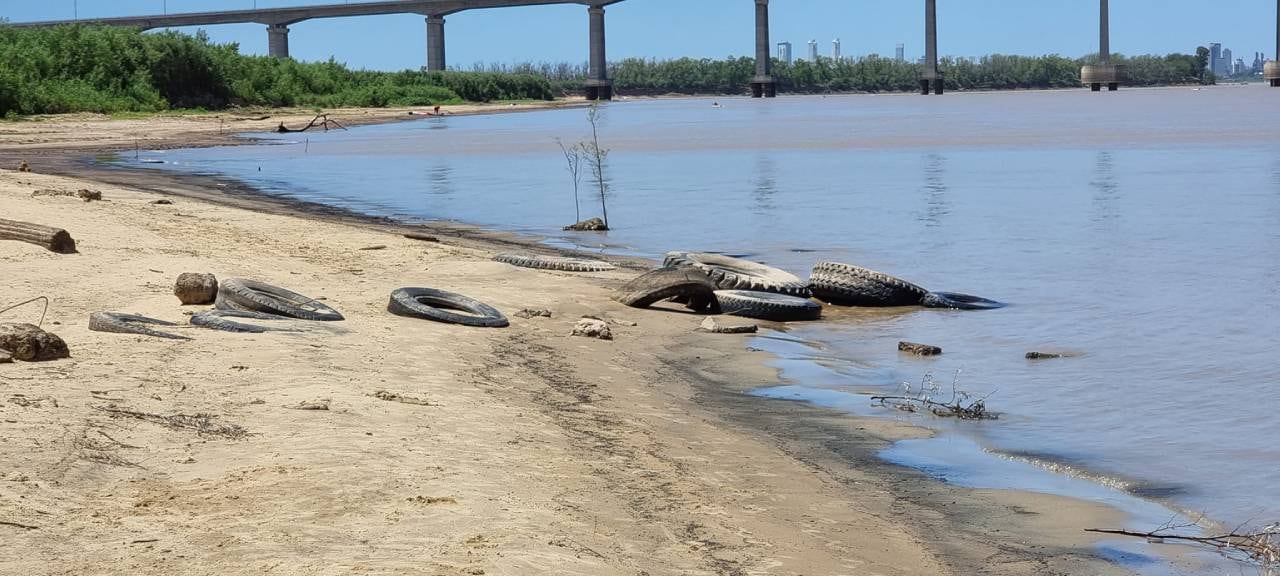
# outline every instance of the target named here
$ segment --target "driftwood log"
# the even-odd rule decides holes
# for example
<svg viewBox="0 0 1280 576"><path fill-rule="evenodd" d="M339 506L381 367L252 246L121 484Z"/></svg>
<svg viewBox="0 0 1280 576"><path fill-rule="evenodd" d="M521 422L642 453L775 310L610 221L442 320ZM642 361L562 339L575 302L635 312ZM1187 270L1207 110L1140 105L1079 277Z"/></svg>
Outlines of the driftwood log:
<svg viewBox="0 0 1280 576"><path fill-rule="evenodd" d="M25 242L41 246L54 252L67 254L76 252L76 243L66 230L30 223L11 220L0 219L0 240L12 240Z"/></svg>
<svg viewBox="0 0 1280 576"><path fill-rule="evenodd" d="M348 129L337 121L329 118L327 114L318 114L307 125L302 128L298 129L288 127L281 121L275 131L278 133L284 133L305 132L317 126L321 127L327 132L331 127L346 130Z"/></svg>

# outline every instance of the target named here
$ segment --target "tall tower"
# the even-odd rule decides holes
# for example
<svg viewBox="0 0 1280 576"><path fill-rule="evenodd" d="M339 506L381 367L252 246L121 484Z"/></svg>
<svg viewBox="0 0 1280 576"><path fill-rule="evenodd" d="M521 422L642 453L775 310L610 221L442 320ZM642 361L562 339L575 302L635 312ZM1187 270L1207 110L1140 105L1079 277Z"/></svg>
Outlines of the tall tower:
<svg viewBox="0 0 1280 576"><path fill-rule="evenodd" d="M896 45L895 58L896 62L901 62L905 61L905 45L901 43Z"/></svg>
<svg viewBox="0 0 1280 576"><path fill-rule="evenodd" d="M782 62L788 65L792 64L793 60L792 44L789 42L782 42L777 45L777 59Z"/></svg>
<svg viewBox="0 0 1280 576"><path fill-rule="evenodd" d="M836 61L840 61L842 57L841 45L841 41L838 37L832 41L832 58Z"/></svg>
<svg viewBox="0 0 1280 576"><path fill-rule="evenodd" d="M1111 64L1110 59L1111 54L1110 43L1109 10L1109 0L1100 0L1099 19L1099 41L1098 64L1082 66L1081 75L1082 83L1089 86L1092 91L1100 91L1103 85L1106 85L1109 91L1117 91L1123 74L1120 67Z"/></svg>
<svg viewBox="0 0 1280 576"><path fill-rule="evenodd" d="M818 58L818 44L816 39L808 41L809 55L809 62L817 62Z"/></svg>

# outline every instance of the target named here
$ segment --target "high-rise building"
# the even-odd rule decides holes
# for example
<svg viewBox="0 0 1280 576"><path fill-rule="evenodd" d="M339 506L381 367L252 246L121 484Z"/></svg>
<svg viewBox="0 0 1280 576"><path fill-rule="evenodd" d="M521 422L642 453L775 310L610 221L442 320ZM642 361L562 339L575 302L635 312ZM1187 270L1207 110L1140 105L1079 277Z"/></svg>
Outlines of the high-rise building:
<svg viewBox="0 0 1280 576"><path fill-rule="evenodd" d="M1233 70L1234 58L1231 50L1224 48L1222 52L1221 70L1223 75L1229 76L1233 74Z"/></svg>
<svg viewBox="0 0 1280 576"><path fill-rule="evenodd" d="M901 62L905 61L905 45L901 43L896 45L895 58L896 61Z"/></svg>
<svg viewBox="0 0 1280 576"><path fill-rule="evenodd" d="M1255 53L1255 58L1252 64L1251 71L1254 74L1260 74L1263 70L1265 59L1263 53Z"/></svg>
<svg viewBox="0 0 1280 576"><path fill-rule="evenodd" d="M793 63L793 57L792 44L789 42L780 42L777 46L777 60L789 65Z"/></svg>
<svg viewBox="0 0 1280 576"><path fill-rule="evenodd" d="M1221 75L1220 66L1222 55L1222 48L1220 43L1210 43L1210 55L1209 68L1212 73L1216 75Z"/></svg>
<svg viewBox="0 0 1280 576"><path fill-rule="evenodd" d="M1245 63L1243 59L1236 59L1234 63L1233 70L1233 75L1238 75L1236 76L1244 75L1246 71Z"/></svg>
<svg viewBox="0 0 1280 576"><path fill-rule="evenodd" d="M838 37L832 41L832 58L837 61L841 60L842 57L841 52L841 41Z"/></svg>
<svg viewBox="0 0 1280 576"><path fill-rule="evenodd" d="M810 62L817 62L818 58L818 44L816 39L811 39L808 43L808 54Z"/></svg>

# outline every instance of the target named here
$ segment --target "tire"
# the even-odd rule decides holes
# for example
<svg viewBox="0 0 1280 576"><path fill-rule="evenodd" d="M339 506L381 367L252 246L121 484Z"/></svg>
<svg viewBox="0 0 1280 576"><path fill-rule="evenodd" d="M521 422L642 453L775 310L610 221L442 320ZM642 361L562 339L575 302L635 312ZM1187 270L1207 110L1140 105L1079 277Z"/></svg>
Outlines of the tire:
<svg viewBox="0 0 1280 576"><path fill-rule="evenodd" d="M847 306L887 307L919 305L928 291L909 282L875 271L855 266L831 262L819 262L813 269L810 279L810 287L815 297L832 304Z"/></svg>
<svg viewBox="0 0 1280 576"><path fill-rule="evenodd" d="M714 292L719 311L723 314L758 319L784 322L814 320L821 317L822 305L807 299L774 293L730 290L721 290Z"/></svg>
<svg viewBox="0 0 1280 576"><path fill-rule="evenodd" d="M499 254L494 260L519 267L548 270L575 272L601 272L615 270L616 266L603 261L596 260L526 254Z"/></svg>
<svg viewBox="0 0 1280 576"><path fill-rule="evenodd" d="M664 261L664 266L689 266L699 269L709 276L717 289L768 292L790 295L805 298L810 296L810 289L808 284L799 278L783 270L747 260L716 254L688 252L668 252Z"/></svg>
<svg viewBox="0 0 1280 576"><path fill-rule="evenodd" d="M963 310L987 310L1003 308L1008 305L1000 302L966 294L943 292L928 292L921 301L921 305L928 308L941 308Z"/></svg>
<svg viewBox="0 0 1280 576"><path fill-rule="evenodd" d="M646 308L658 302L671 299L679 299L693 310L701 310L707 308L715 301L714 287L709 277L699 270L689 267L667 267L651 271L631 280L619 288L612 298L628 306L636 308Z"/></svg>
<svg viewBox="0 0 1280 576"><path fill-rule="evenodd" d="M224 310L238 310L263 313L305 320L320 321L341 321L345 318L331 307L300 294L264 283L251 280L233 278L224 280L220 283L214 307Z"/></svg>
<svg viewBox="0 0 1280 576"><path fill-rule="evenodd" d="M509 320L497 309L472 298L444 291L427 288L401 288L392 292L388 306L388 311L396 315L475 327L500 328L509 326ZM468 313L459 313L454 310Z"/></svg>
<svg viewBox="0 0 1280 576"><path fill-rule="evenodd" d="M193 325L215 330L239 333L249 333L258 334L270 331L283 332L297 332L298 330L286 328L271 328L227 320L227 318L243 318L263 320L285 320L289 318L271 314L239 310L213 309L192 316L189 322Z"/></svg>
<svg viewBox="0 0 1280 576"><path fill-rule="evenodd" d="M146 325L176 326L176 324L169 322L137 315L109 312L95 312L90 315L88 328L92 331L111 333L134 334L177 340L191 340L188 337L159 331L147 327Z"/></svg>

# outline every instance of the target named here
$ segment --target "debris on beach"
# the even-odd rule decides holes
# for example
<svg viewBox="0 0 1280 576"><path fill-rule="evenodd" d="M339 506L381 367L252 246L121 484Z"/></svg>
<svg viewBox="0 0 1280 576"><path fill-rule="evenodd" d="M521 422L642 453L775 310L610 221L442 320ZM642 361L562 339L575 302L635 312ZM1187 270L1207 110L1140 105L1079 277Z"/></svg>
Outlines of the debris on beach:
<svg viewBox="0 0 1280 576"><path fill-rule="evenodd" d="M0 349L0 364L8 364L14 362L12 354L6 350Z"/></svg>
<svg viewBox="0 0 1280 576"><path fill-rule="evenodd" d="M170 200L166 199L159 199L150 202L150 204L155 205L171 205L174 203Z"/></svg>
<svg viewBox="0 0 1280 576"><path fill-rule="evenodd" d="M552 312L547 309L538 309L526 308L515 313L515 316L526 319L537 318L552 318Z"/></svg>
<svg viewBox="0 0 1280 576"><path fill-rule="evenodd" d="M904 341L900 341L898 345L898 350L918 356L932 356L943 354L942 348L935 346Z"/></svg>
<svg viewBox="0 0 1280 576"><path fill-rule="evenodd" d="M708 276L699 270L689 267L667 267L648 272L629 281L620 287L613 296L614 300L633 308L646 308L663 300L678 299L695 311L706 309L715 302L714 288Z"/></svg>
<svg viewBox="0 0 1280 576"><path fill-rule="evenodd" d="M218 283L216 278L213 274L205 273L181 273L177 279L173 292L184 305L200 305L214 303L218 290Z"/></svg>
<svg viewBox="0 0 1280 576"><path fill-rule="evenodd" d="M436 406L438 405L424 399L384 390L380 390L371 395L371 396L380 400L420 406Z"/></svg>
<svg viewBox="0 0 1280 576"><path fill-rule="evenodd" d="M0 240L14 240L38 245L56 253L69 254L76 252L76 245L75 241L66 230L27 222L0 219Z"/></svg>
<svg viewBox="0 0 1280 576"><path fill-rule="evenodd" d="M384 250L388 247L385 245L374 245L360 248L357 250L364 251L373 251Z"/></svg>
<svg viewBox="0 0 1280 576"><path fill-rule="evenodd" d="M80 198L86 202L99 201L103 199L102 193L100 191L88 189L81 189L75 192L63 190L51 189L40 189L32 192L32 197L51 197L55 196L72 197Z"/></svg>
<svg viewBox="0 0 1280 576"><path fill-rule="evenodd" d="M951 384L951 396L949 400L943 401L938 399L943 392L942 387L934 378L931 372L925 374L917 390L909 383L903 382L904 393L899 396L872 396L873 405L890 408L909 413L928 412L939 417L955 418L963 420L997 420L1000 414L988 411L985 402L995 391L975 400L971 400L971 396L958 388L959 369L957 370Z"/></svg>
<svg viewBox="0 0 1280 576"><path fill-rule="evenodd" d="M563 230L568 231L608 231L609 229L601 218L596 217L585 220L563 227Z"/></svg>
<svg viewBox="0 0 1280 576"><path fill-rule="evenodd" d="M138 411L118 406L114 404L93 406L94 409L110 414L114 417L125 417L145 421L172 429L193 431L202 436L216 436L234 439L241 438L248 435L248 431L236 424L221 424L216 422L217 417L209 414L197 414L193 415L181 414L163 415Z"/></svg>
<svg viewBox="0 0 1280 576"><path fill-rule="evenodd" d="M27 160L20 160L17 170L20 172L31 172L30 166Z"/></svg>
<svg viewBox="0 0 1280 576"><path fill-rule="evenodd" d="M274 132L281 133L305 132L317 126L322 128L327 132L331 127L344 130L348 129L336 120L330 119L327 114L318 114L305 126L298 129L289 128L281 121Z"/></svg>
<svg viewBox="0 0 1280 576"><path fill-rule="evenodd" d="M70 357L68 346L61 338L34 325L23 323L0 323L0 350L6 351L14 359L24 361L47 361Z"/></svg>
<svg viewBox="0 0 1280 576"><path fill-rule="evenodd" d="M156 330L148 327L148 325L169 326L177 326L174 323L138 315L109 312L95 312L90 315L88 328L92 331L112 333L133 334L178 340L191 340L188 337Z"/></svg>
<svg viewBox="0 0 1280 576"><path fill-rule="evenodd" d="M439 242L439 238L435 236L431 235L416 233L403 233L403 237L409 239L427 242L437 243Z"/></svg>
<svg viewBox="0 0 1280 576"><path fill-rule="evenodd" d="M326 399L320 399L308 401L302 401L295 405L283 406L286 408L295 410L314 411L330 411L330 399L324 398Z"/></svg>
<svg viewBox="0 0 1280 576"><path fill-rule="evenodd" d="M714 318L707 318L702 322L697 331L710 333L725 334L738 334L757 333L759 329L758 325L754 324L731 325L723 324L718 321Z"/></svg>
<svg viewBox="0 0 1280 576"><path fill-rule="evenodd" d="M574 336L593 338L604 340L613 340L612 332L607 323L602 320L591 318L583 318L577 322L573 329L572 334Z"/></svg>

